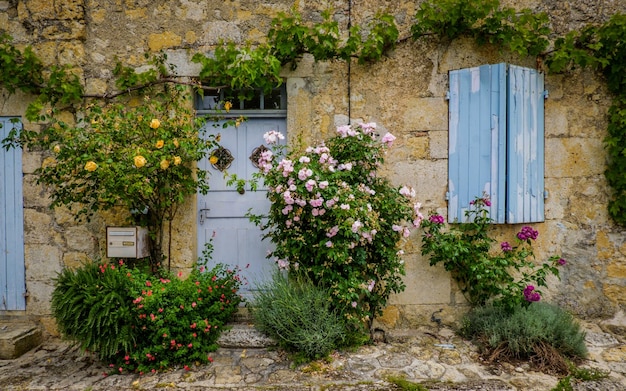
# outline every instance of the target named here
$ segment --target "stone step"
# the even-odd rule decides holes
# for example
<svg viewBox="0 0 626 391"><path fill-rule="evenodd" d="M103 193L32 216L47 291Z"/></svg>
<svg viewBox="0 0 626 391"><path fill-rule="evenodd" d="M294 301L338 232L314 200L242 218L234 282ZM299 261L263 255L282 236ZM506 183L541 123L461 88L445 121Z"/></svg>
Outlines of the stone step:
<svg viewBox="0 0 626 391"><path fill-rule="evenodd" d="M229 330L223 331L216 343L223 348L265 348L272 347L277 345L275 341L258 330L251 323L232 323L225 326L229 328Z"/></svg>
<svg viewBox="0 0 626 391"><path fill-rule="evenodd" d="M0 359L14 359L19 357L35 347L40 345L42 341L42 333L39 327L30 323L0 322Z"/></svg>

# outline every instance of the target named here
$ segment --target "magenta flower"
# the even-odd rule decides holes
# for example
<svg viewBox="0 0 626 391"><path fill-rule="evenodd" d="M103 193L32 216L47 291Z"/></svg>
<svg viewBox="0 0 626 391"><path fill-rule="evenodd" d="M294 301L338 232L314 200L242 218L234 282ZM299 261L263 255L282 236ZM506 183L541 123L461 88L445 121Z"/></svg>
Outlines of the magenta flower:
<svg viewBox="0 0 626 391"><path fill-rule="evenodd" d="M559 258L557 262L558 264L562 266L566 264L568 262L563 258Z"/></svg>
<svg viewBox="0 0 626 391"><path fill-rule="evenodd" d="M517 234L518 239L525 241L529 239L531 239L536 240L538 236L538 231L534 230L532 227L528 226L524 226Z"/></svg>
<svg viewBox="0 0 626 391"><path fill-rule="evenodd" d="M507 242L506 241L501 243L501 247L502 251L508 252L506 251L512 251L513 249L511 245Z"/></svg>
<svg viewBox="0 0 626 391"><path fill-rule="evenodd" d="M523 290L524 299L529 302L537 302L541 300L541 297L539 293L534 291L535 287L531 285L529 285Z"/></svg>
<svg viewBox="0 0 626 391"><path fill-rule="evenodd" d="M432 215L429 217L429 221L436 224L443 224L444 222L444 217L440 215Z"/></svg>

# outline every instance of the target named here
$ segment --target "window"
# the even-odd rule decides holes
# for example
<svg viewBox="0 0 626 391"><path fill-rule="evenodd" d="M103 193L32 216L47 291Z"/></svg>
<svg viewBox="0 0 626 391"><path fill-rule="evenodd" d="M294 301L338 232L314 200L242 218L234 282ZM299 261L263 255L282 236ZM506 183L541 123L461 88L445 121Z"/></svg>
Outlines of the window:
<svg viewBox="0 0 626 391"><path fill-rule="evenodd" d="M491 201L490 216L496 223L521 223L544 221L544 96L544 76L536 70L502 63L452 71L449 75L449 158L448 215L449 222L465 221L464 213L471 200L484 194L488 195Z"/></svg>
<svg viewBox="0 0 626 391"><path fill-rule="evenodd" d="M228 101L232 103L231 111L235 111L239 115L253 116L257 117L268 116L285 116L287 103L286 88L284 84L280 87L272 90L268 93L258 90L242 90L222 89L218 91L206 92L201 96L198 93L196 101L196 109L202 112L206 111L223 110L223 102Z"/></svg>

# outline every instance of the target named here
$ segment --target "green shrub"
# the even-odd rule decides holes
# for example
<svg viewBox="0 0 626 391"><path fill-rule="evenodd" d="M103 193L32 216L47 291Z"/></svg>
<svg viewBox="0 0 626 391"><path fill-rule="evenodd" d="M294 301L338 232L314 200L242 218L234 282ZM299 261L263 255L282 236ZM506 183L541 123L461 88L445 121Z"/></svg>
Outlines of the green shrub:
<svg viewBox="0 0 626 391"><path fill-rule="evenodd" d="M181 273L176 276L164 274L160 277L146 274L135 268L130 270L121 260L118 265L91 263L75 270L66 269L56 278L52 301L52 310L60 331L66 337L79 343L82 349L96 352L101 360L109 364L116 372L131 371L142 372L159 370L178 365L188 366L194 363L205 363L211 360L207 354L217 349L216 341L225 323L237 309L241 299L237 293L241 282L236 272L219 265L208 271L203 264L194 269L188 278L182 279Z"/></svg>
<svg viewBox="0 0 626 391"><path fill-rule="evenodd" d="M588 354L584 341L585 334L570 314L556 306L544 303L535 303L527 307L518 306L511 313L502 307L488 306L475 308L466 317L461 331L462 335L478 341L487 352L491 353L492 357L505 358L529 359L540 364L544 362L549 366L562 371L567 371L567 364L563 358L583 358Z"/></svg>
<svg viewBox="0 0 626 391"><path fill-rule="evenodd" d="M257 328L273 338L285 349L295 353L306 361L325 357L334 349L345 344L348 337L346 322L342 316L331 309L330 295L328 290L316 286L303 277L288 279L277 271L272 279L255 294L252 312Z"/></svg>
<svg viewBox="0 0 626 391"><path fill-rule="evenodd" d="M56 320L59 332L66 337L79 343L82 349L96 352L101 360L108 360L119 351L130 351L136 341L136 334L134 330L137 323L134 314L131 292L131 283L124 273L120 273L119 266L90 263L76 270L66 269L55 279L55 288L52 294L51 306L53 315Z"/></svg>

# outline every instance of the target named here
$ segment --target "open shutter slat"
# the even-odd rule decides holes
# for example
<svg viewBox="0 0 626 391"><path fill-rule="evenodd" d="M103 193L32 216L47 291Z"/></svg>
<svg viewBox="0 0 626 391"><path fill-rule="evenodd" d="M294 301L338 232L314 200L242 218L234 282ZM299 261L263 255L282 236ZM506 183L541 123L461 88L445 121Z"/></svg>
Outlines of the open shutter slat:
<svg viewBox="0 0 626 391"><path fill-rule="evenodd" d="M527 223L544 221L544 75L535 70L511 65L509 69L508 80L508 110L507 189L507 223Z"/></svg>
<svg viewBox="0 0 626 391"><path fill-rule="evenodd" d="M451 71L450 75L450 91L449 114L450 123L449 136L449 193L448 222L465 221L464 213L471 200L484 194L489 195L492 205L490 211L493 221L504 223L504 202L505 190L504 183L506 104L506 63Z"/></svg>

